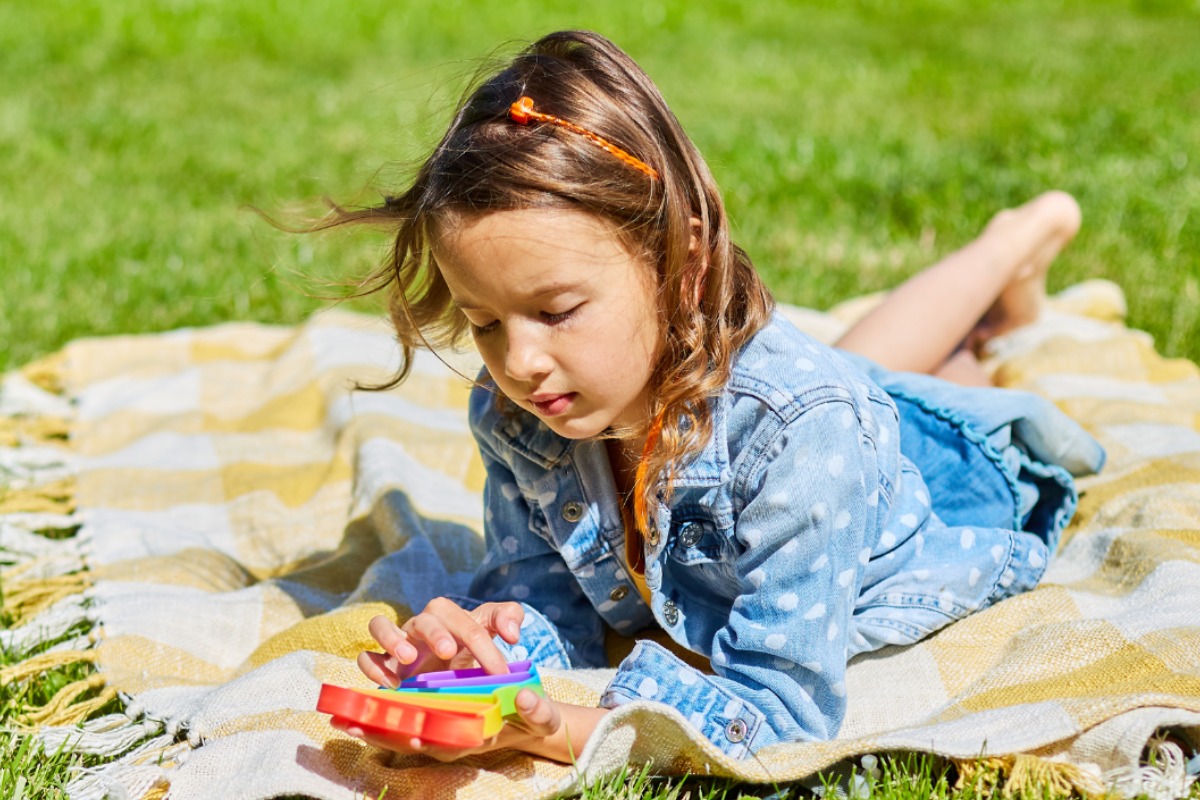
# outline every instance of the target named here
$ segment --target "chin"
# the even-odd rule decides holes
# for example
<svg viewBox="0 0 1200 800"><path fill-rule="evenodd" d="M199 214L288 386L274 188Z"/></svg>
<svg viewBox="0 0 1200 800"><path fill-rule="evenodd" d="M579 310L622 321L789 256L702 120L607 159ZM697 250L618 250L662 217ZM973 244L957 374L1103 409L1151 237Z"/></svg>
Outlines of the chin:
<svg viewBox="0 0 1200 800"><path fill-rule="evenodd" d="M555 433L565 438L575 440L586 440L595 438L607 430L607 426L594 422L577 419L564 419L554 418L548 419L540 418L543 423Z"/></svg>

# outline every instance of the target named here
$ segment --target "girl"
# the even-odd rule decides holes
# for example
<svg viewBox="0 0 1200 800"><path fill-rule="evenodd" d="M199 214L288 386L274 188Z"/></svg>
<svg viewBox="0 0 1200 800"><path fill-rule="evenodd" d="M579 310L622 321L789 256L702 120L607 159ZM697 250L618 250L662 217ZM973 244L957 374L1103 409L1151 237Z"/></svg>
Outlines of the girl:
<svg viewBox="0 0 1200 800"><path fill-rule="evenodd" d="M488 474L484 493L487 554L467 599L438 598L400 627L379 616L368 627L384 653L362 653L358 664L371 680L390 685L415 672L477 663L496 674L517 657L560 668L605 666L605 630L631 635L658 625L689 659L652 641L641 641L621 664L598 709L570 706L524 692L517 699L521 720L476 750L450 750L414 739L349 733L384 748L448 759L505 746L569 762L609 709L638 699L671 705L719 749L741 757L773 743L834 737L845 713L847 659L883 646L910 644L954 620L1036 585L1076 503L1072 476L1099 469L1104 453L1081 429L1034 395L947 383L987 383L970 349L1037 316L1047 265L1079 228L1079 209L1068 196L1053 192L995 218L976 241L900 287L831 350L783 321L745 252L731 242L724 207L709 170L647 76L617 46L590 32L546 35L472 92L410 188L378 208L336 212L324 226L358 222L395 224L395 248L366 287L390 289L392 314L405 355L403 380L414 348L474 343L486 364L471 398L470 421Z"/></svg>

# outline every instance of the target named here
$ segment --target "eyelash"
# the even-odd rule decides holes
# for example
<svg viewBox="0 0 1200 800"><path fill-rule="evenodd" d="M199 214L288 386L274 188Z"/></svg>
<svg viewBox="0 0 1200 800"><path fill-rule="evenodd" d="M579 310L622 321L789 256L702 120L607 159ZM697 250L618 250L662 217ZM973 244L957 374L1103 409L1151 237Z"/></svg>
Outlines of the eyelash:
<svg viewBox="0 0 1200 800"><path fill-rule="evenodd" d="M542 313L541 317L544 322L552 326L557 326L569 320L578 311L582 304L574 307L564 312L555 314ZM480 326L470 322L470 326L474 335L479 336L485 335L492 332L497 329L499 322L494 320L486 325Z"/></svg>
<svg viewBox="0 0 1200 800"><path fill-rule="evenodd" d="M551 325L558 325L570 319L580 307L578 305L563 312L555 314L544 313L542 317L544 321Z"/></svg>

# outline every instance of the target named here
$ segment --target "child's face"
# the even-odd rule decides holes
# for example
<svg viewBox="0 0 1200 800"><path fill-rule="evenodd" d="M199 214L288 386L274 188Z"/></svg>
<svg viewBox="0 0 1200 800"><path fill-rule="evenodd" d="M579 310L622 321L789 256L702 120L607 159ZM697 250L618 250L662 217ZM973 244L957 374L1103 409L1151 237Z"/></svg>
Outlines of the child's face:
<svg viewBox="0 0 1200 800"><path fill-rule="evenodd" d="M633 426L644 422L648 413L647 385L657 352L658 334L655 292L650 268L624 249L607 220L578 211L533 209L496 212L472 219L436 240L433 254L456 304L470 321L475 342L494 381L509 399L539 417L556 433L571 439L590 438L613 426Z"/></svg>

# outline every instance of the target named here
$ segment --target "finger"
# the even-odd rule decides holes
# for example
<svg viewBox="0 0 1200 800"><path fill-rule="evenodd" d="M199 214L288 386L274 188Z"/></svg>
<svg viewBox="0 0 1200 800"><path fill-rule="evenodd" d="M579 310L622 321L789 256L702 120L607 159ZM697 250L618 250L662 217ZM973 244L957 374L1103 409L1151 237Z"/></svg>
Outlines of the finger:
<svg viewBox="0 0 1200 800"><path fill-rule="evenodd" d="M427 605L426 610L406 624L406 629L414 639L421 639L441 658L448 660L461 648L465 648L488 673L503 674L507 672L507 662L497 646L492 640L492 632L477 621L475 617L448 599L436 598Z"/></svg>
<svg viewBox="0 0 1200 800"><path fill-rule="evenodd" d="M379 645L388 653L394 655L400 663L407 664L412 663L418 656L417 648L410 642L406 633L387 617L380 615L372 618L368 624L368 631Z"/></svg>
<svg viewBox="0 0 1200 800"><path fill-rule="evenodd" d="M521 625L524 619L525 612L521 604L512 602L486 603L476 609L475 613L481 624L496 634L500 635L508 644L515 644L519 641Z"/></svg>
<svg viewBox="0 0 1200 800"><path fill-rule="evenodd" d="M534 736L548 736L557 732L561 725L561 714L555 703L547 698L541 696L528 689L522 689L515 698L516 709L523 729Z"/></svg>
<svg viewBox="0 0 1200 800"><path fill-rule="evenodd" d="M354 722L343 718L333 717L330 721L332 727L371 746L404 754L410 754L422 752L422 743L420 739L400 734L387 734L378 730L365 728Z"/></svg>
<svg viewBox="0 0 1200 800"><path fill-rule="evenodd" d="M394 656L372 652L361 652L357 659L357 665L367 678L379 685L395 688L399 686L401 680L400 667Z"/></svg>
<svg viewBox="0 0 1200 800"><path fill-rule="evenodd" d="M457 640L440 618L428 613L422 613L410 619L405 625L405 631L414 642L425 647L434 655L444 661L449 661L457 653L459 649Z"/></svg>
<svg viewBox="0 0 1200 800"><path fill-rule="evenodd" d="M474 657L478 664L489 674L507 674L509 670L507 660L493 640L493 630L489 627L482 625L470 614L464 612L460 621L461 627L456 630L456 634L463 645Z"/></svg>

